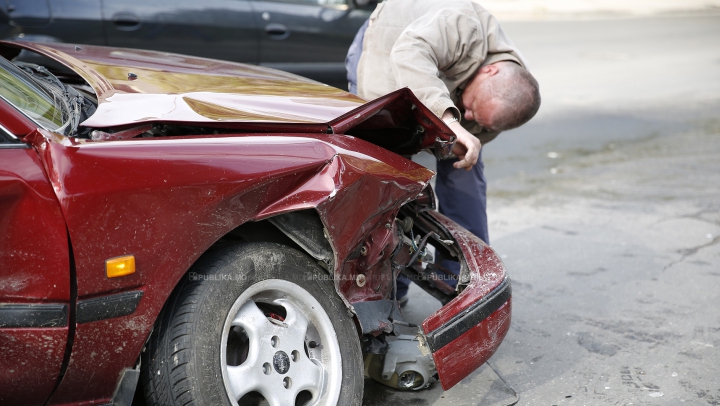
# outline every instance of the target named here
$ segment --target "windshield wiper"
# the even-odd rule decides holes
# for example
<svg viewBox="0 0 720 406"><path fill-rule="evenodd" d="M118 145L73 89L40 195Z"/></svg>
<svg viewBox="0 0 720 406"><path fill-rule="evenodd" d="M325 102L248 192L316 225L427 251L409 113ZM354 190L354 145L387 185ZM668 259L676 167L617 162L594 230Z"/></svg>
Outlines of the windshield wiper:
<svg viewBox="0 0 720 406"><path fill-rule="evenodd" d="M54 75L43 66L27 63L17 62L14 64L24 71L36 84L40 86L52 95L63 111L63 125L57 131L62 132L66 135L71 135L75 133L81 120L85 100L84 96L72 87L65 85Z"/></svg>

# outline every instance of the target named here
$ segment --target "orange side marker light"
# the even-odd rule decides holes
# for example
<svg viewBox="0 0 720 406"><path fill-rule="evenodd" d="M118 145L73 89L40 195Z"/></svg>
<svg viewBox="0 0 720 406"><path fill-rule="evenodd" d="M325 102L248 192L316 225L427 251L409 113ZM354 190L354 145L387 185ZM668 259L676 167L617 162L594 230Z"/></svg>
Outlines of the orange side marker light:
<svg viewBox="0 0 720 406"><path fill-rule="evenodd" d="M105 263L106 270L106 274L108 278L115 278L124 276L129 275L135 273L135 260L134 255L127 255L108 259Z"/></svg>

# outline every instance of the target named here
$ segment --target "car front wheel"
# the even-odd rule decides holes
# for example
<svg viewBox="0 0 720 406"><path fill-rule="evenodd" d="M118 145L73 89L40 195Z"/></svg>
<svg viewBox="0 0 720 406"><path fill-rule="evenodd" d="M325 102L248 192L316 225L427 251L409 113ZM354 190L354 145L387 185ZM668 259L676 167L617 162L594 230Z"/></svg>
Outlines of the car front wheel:
<svg viewBox="0 0 720 406"><path fill-rule="evenodd" d="M146 399L150 405L292 405L359 405L362 397L363 381L362 360L357 332L353 321L335 290L332 278L303 254L282 245L253 243L239 246L207 256L199 261L176 290L158 320L143 357L143 381Z"/></svg>

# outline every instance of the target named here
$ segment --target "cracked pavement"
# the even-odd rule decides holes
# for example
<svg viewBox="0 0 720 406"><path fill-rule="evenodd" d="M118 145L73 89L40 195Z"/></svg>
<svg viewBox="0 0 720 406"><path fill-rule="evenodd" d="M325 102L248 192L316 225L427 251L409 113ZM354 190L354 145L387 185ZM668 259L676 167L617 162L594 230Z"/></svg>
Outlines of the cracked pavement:
<svg viewBox="0 0 720 406"><path fill-rule="evenodd" d="M523 128L502 135L483 150L489 186L488 207L491 243L504 260L513 282L513 319L511 330L492 361L520 396L520 405L720 405L720 170L720 46L720 16L704 16L585 21L512 22L503 26L531 62L543 90L543 107L537 118ZM426 391L403 394L367 380L364 405L405 404L428 405L504 405L514 400L512 394L486 365L445 393L436 385ZM415 324L440 304L413 287L405 316Z"/></svg>

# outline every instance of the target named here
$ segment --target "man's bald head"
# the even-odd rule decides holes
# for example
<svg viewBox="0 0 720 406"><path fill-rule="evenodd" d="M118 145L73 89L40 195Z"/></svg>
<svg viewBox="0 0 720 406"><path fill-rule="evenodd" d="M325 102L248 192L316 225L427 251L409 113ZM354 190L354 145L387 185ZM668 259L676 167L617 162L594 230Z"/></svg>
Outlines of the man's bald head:
<svg viewBox="0 0 720 406"><path fill-rule="evenodd" d="M475 120L480 125L492 131L503 131L518 127L530 120L538 111L540 103L539 85L532 75L524 68L514 62L499 62L494 64L483 66L470 81L463 92L462 101L466 111L465 118L469 120Z"/></svg>

